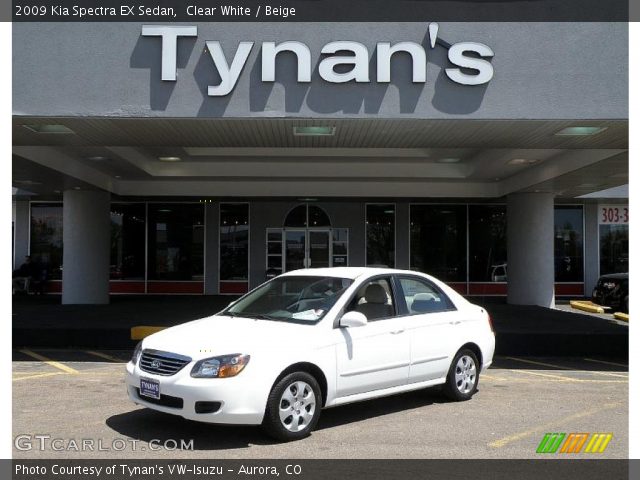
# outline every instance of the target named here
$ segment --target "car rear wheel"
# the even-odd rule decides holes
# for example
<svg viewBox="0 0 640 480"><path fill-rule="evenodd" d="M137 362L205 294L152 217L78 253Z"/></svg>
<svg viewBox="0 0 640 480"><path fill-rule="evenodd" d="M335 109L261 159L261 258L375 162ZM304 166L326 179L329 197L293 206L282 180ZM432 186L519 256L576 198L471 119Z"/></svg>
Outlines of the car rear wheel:
<svg viewBox="0 0 640 480"><path fill-rule="evenodd" d="M450 367L447 377L446 382L443 387L443 393L450 399L456 401L462 401L469 400L476 391L479 378L480 365L476 356L471 350L463 349L458 352L455 356Z"/></svg>
<svg viewBox="0 0 640 480"><path fill-rule="evenodd" d="M278 440L289 441L301 439L308 436L317 423L322 405L322 397L320 388L315 378L306 372L296 372L287 375L274 385L268 399L263 426L267 434Z"/></svg>

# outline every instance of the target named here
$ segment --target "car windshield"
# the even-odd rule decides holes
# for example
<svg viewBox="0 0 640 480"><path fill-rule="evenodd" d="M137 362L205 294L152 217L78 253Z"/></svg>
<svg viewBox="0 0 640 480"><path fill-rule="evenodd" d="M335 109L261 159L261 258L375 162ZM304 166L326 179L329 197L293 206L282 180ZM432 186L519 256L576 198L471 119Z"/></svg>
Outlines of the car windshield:
<svg viewBox="0 0 640 480"><path fill-rule="evenodd" d="M276 278L243 297L220 314L224 315L307 324L314 324L321 320L351 284L353 280L344 278L311 276L284 276Z"/></svg>

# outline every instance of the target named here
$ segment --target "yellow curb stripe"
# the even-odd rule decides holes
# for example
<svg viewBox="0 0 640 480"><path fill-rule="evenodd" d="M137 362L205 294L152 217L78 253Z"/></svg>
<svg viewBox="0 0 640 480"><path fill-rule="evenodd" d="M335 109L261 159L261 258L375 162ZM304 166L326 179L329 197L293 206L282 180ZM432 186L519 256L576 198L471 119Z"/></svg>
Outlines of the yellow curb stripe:
<svg viewBox="0 0 640 480"><path fill-rule="evenodd" d="M627 364L618 363L614 362L595 359L587 358L582 359L586 361L600 363L613 366L616 366L628 368Z"/></svg>
<svg viewBox="0 0 640 480"><path fill-rule="evenodd" d="M591 453L591 450L593 445L597 439L598 435L596 434L594 434L588 444L585 450L585 453Z"/></svg>
<svg viewBox="0 0 640 480"><path fill-rule="evenodd" d="M30 357L43 362L66 373L71 374L76 374L80 372L70 367L59 362L54 361L44 356L29 350L24 349L19 351Z"/></svg>
<svg viewBox="0 0 640 480"><path fill-rule="evenodd" d="M517 433L500 439L490 443L488 445L493 448L501 448L506 445L530 436L543 432L554 431L555 427L562 424L569 423L575 420L593 415L600 412L620 406L620 403L608 403L599 408L584 411L562 418L555 420L539 426L533 429Z"/></svg>
<svg viewBox="0 0 640 480"><path fill-rule="evenodd" d="M46 373L27 375L18 377L14 377L13 376L12 381L19 381L21 380L37 378L62 375L66 374L63 372L48 372Z"/></svg>
<svg viewBox="0 0 640 480"><path fill-rule="evenodd" d="M148 336L165 329L168 327L154 326L136 326L131 328L131 340L141 340Z"/></svg>
<svg viewBox="0 0 640 480"><path fill-rule="evenodd" d="M615 319L627 322L629 322L629 315L622 312L615 312L613 315Z"/></svg>
<svg viewBox="0 0 640 480"><path fill-rule="evenodd" d="M114 363L126 363L126 361L117 358L101 352L91 351L84 351L85 353L101 358L108 360Z"/></svg>
<svg viewBox="0 0 640 480"><path fill-rule="evenodd" d="M597 313L602 314L606 312L603 307L594 304L590 302L578 301L569 301L572 308L576 309L590 313Z"/></svg>

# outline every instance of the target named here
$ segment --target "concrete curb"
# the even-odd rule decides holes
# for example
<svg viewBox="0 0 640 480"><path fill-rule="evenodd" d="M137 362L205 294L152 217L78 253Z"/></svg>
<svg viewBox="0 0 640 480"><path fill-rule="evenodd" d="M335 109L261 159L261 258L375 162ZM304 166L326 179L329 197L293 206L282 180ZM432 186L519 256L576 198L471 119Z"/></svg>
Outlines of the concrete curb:
<svg viewBox="0 0 640 480"><path fill-rule="evenodd" d="M615 319L623 321L628 323L629 321L629 315L625 313L621 312L615 312L613 315Z"/></svg>
<svg viewBox="0 0 640 480"><path fill-rule="evenodd" d="M570 304L572 308L576 309L590 313L595 313L602 314L606 313L604 308L589 301L579 301L571 300Z"/></svg>

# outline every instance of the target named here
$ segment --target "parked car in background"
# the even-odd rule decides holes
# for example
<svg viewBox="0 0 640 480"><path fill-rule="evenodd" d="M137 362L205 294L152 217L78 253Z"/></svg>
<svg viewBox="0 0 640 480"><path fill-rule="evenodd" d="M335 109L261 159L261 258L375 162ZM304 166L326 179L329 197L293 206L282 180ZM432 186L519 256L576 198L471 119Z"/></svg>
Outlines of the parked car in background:
<svg viewBox="0 0 640 480"><path fill-rule="evenodd" d="M610 307L617 311L628 313L628 304L629 292L628 273L606 274L600 277L592 293L592 301L598 305Z"/></svg>
<svg viewBox="0 0 640 480"><path fill-rule="evenodd" d="M231 424L262 424L269 435L284 441L299 439L309 435L317 423L321 409L443 384L443 392L454 401L469 400L476 391L480 374L492 364L495 340L488 312L469 302L443 282L421 273L383 268L349 268L341 267L298 270L279 275L232 303L218 314L161 331L146 338L139 344L126 368L126 384L129 397L136 404L196 421Z"/></svg>

